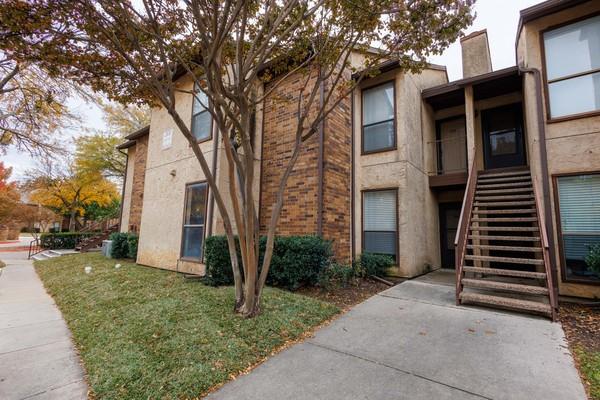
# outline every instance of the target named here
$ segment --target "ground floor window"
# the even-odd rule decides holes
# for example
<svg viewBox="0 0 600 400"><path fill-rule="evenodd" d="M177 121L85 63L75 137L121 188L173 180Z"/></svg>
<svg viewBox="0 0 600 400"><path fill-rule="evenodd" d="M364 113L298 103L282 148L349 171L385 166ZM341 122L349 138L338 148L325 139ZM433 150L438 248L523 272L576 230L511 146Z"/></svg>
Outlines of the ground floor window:
<svg viewBox="0 0 600 400"><path fill-rule="evenodd" d="M573 175L557 177L558 204L560 220L560 237L562 256L563 275L568 280L600 282L600 173L592 174Z"/></svg>
<svg viewBox="0 0 600 400"><path fill-rule="evenodd" d="M397 189L385 190L367 191L363 192L363 244L362 248L363 252L368 252L389 255L395 260L397 259L397 246L398 242L397 225Z"/></svg>
<svg viewBox="0 0 600 400"><path fill-rule="evenodd" d="M182 258L201 261L203 253L203 244L205 224L207 189L207 183L200 183L188 184L186 187L185 200L185 209L183 225L183 232L181 252Z"/></svg>

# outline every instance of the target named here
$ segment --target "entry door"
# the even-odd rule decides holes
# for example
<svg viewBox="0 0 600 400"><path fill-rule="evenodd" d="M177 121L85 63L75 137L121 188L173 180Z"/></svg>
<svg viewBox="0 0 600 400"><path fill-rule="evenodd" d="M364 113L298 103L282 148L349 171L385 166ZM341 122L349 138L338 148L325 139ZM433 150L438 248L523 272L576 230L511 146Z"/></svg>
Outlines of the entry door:
<svg viewBox="0 0 600 400"><path fill-rule="evenodd" d="M455 268L455 252L454 243L461 211L461 203L439 203L440 219L440 235L441 257L442 268Z"/></svg>
<svg viewBox="0 0 600 400"><path fill-rule="evenodd" d="M482 124L484 151L484 160L486 169L504 168L522 166L526 164L526 160L523 129L522 107L520 103L509 105L482 111Z"/></svg>

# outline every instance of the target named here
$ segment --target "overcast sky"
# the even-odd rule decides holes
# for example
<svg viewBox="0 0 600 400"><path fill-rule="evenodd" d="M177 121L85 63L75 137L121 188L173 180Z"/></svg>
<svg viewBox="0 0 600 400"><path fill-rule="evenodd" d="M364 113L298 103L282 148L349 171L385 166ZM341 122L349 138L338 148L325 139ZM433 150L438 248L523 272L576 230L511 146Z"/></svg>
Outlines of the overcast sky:
<svg viewBox="0 0 600 400"><path fill-rule="evenodd" d="M540 0L478 0L475 7L477 16L473 25L467 29L467 33L487 28L491 51L492 65L494 70L505 68L515 64L515 38L520 10L542 1ZM447 66L449 79L456 80L462 77L460 44L457 42L449 47L442 55L431 58L430 62ZM73 111L78 112L88 127L100 128L103 124L99 110L95 107L84 103L77 99L73 99L69 104ZM13 179L22 179L25 171L34 165L31 159L26 154L18 153L12 148L6 156L2 156L2 160L9 166L13 167ZM76 137L80 132L68 132L67 137Z"/></svg>

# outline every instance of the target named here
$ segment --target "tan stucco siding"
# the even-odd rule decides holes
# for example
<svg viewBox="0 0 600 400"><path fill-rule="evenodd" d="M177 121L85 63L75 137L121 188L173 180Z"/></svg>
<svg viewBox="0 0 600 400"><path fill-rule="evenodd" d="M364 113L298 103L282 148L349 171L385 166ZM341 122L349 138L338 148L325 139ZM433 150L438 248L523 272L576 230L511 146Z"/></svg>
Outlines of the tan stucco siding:
<svg viewBox="0 0 600 400"><path fill-rule="evenodd" d="M150 128L142 216L137 263L167 269L199 273L203 273L203 264L179 262L182 233L183 212L186 184L206 180L202 170L183 134L178 130L170 115L162 108L154 108L152 112L152 124ZM192 95L177 92L176 103L177 110L189 126L191 122ZM213 141L209 140L199 144L209 166L212 165ZM166 149L163 145L163 135L169 128L173 132L171 145ZM180 81L181 88L189 90L192 88L192 81L183 77Z"/></svg>
<svg viewBox="0 0 600 400"><path fill-rule="evenodd" d="M437 203L428 185L428 166L432 163L430 154L425 151L431 144L431 136L435 137L435 127L429 118L426 122L422 119L423 115L432 115L432 111L425 109L421 97L421 89L446 82L445 72L440 70L426 69L421 74L415 75L392 71L369 81L367 87L395 79L396 121L396 149L379 153L361 155L362 141L361 89L354 92L355 115L354 122L355 193L354 198L355 209L354 214L355 250L358 255L362 250L362 199L364 191L378 189L396 189L398 193L397 223L398 227L398 266L391 273L399 276L410 277L426 272L429 268L439 266L439 243Z"/></svg>
<svg viewBox="0 0 600 400"><path fill-rule="evenodd" d="M550 176L567 173L580 173L600 171L600 115L557 122L548 121L548 114L545 87L542 87L543 120L545 129L548 164L548 172ZM527 68L535 68L543 72L544 66L542 58L541 31L568 21L596 13L600 11L600 2L589 1L583 4L531 22L525 25L517 42L517 61ZM537 93L535 89L535 81L533 75L526 75L524 87L524 98L526 122L529 133L529 157L532 170L539 182L541 178L539 173L541 166L539 159L539 127L537 121ZM586 297L600 297L600 286L564 282L563 277L559 275L559 294ZM551 192L550 205L553 217L555 250L559 264L559 274L561 274L562 261L560 257L557 212L558 205L554 203L554 194L555 188L551 179L549 183Z"/></svg>

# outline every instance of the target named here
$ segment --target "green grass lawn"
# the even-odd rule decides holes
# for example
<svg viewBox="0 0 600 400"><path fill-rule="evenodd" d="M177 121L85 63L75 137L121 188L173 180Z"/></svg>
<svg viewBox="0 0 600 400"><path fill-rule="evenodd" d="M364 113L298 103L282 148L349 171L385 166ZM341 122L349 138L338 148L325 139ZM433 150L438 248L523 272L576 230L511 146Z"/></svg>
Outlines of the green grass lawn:
<svg viewBox="0 0 600 400"><path fill-rule="evenodd" d="M98 254L64 256L36 263L36 268L47 289L57 303L72 332L87 372L89 385L97 399L167 399L194 398L251 366L285 344L336 314L339 310L333 305L281 290L267 288L263 294L262 314L254 319L243 319L233 314L233 288L215 288L206 286L196 281L186 281L182 276L172 272L144 267L121 261L122 268L114 269L115 260L109 260ZM83 273L87 264L94 269L90 275Z"/></svg>
<svg viewBox="0 0 600 400"><path fill-rule="evenodd" d="M600 351L585 350L581 347L575 348L575 354L579 362L579 367L583 375L583 378L588 382L590 394L592 400L600 400Z"/></svg>

